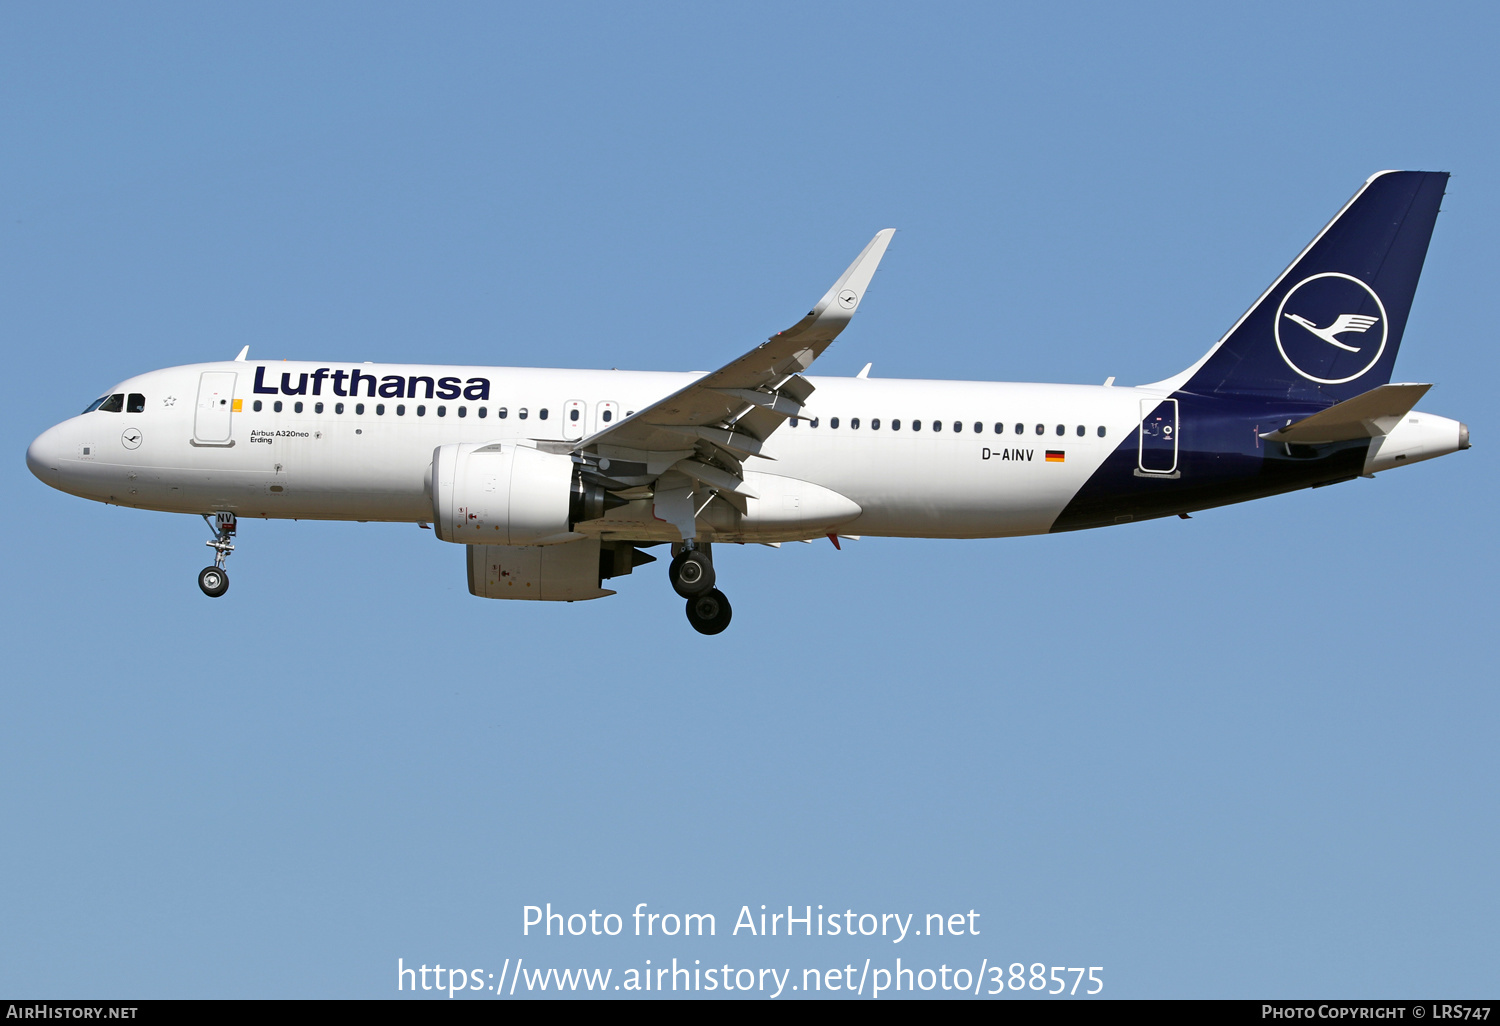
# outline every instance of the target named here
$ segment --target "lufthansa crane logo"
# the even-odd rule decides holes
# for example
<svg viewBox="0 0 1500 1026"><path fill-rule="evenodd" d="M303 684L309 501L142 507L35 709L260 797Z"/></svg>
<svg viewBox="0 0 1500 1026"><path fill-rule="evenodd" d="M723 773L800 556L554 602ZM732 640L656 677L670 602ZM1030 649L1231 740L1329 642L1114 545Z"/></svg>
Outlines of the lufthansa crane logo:
<svg viewBox="0 0 1500 1026"><path fill-rule="evenodd" d="M843 309L852 310L858 302L858 293L851 289L846 288L839 293L837 299Z"/></svg>
<svg viewBox="0 0 1500 1026"><path fill-rule="evenodd" d="M1337 272L1325 272L1304 279L1287 292L1276 311L1274 331L1278 351L1289 367L1305 379L1322 384L1342 384L1363 376L1379 361L1388 340L1388 321L1383 303L1373 289L1355 277Z"/></svg>

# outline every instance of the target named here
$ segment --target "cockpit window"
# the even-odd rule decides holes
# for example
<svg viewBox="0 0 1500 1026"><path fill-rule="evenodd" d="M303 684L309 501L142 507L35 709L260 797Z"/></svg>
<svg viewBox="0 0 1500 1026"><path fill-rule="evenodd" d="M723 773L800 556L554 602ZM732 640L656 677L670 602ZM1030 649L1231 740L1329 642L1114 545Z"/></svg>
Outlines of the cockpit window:
<svg viewBox="0 0 1500 1026"><path fill-rule="evenodd" d="M109 396L102 396L92 402L83 412L84 414L96 411L108 400Z"/></svg>
<svg viewBox="0 0 1500 1026"><path fill-rule="evenodd" d="M98 408L102 412L106 412L117 413L122 411L124 405L125 395L120 393L113 394L106 398Z"/></svg>
<svg viewBox="0 0 1500 1026"><path fill-rule="evenodd" d="M144 412L146 399L143 394L137 393L132 393L128 395L126 407L126 412L133 413L139 413Z"/></svg>

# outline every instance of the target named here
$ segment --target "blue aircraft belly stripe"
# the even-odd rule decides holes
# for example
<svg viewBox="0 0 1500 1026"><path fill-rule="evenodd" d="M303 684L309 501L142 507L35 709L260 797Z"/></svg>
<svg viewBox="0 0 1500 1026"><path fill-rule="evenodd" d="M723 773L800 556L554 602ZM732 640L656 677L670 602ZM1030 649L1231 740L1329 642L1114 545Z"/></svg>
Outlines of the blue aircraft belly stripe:
<svg viewBox="0 0 1500 1026"><path fill-rule="evenodd" d="M1366 439L1321 446L1287 445L1263 441L1259 435L1292 420L1307 416L1321 407L1176 393L1179 409L1177 465L1175 475L1140 474L1139 436L1133 432L1121 442L1068 503L1051 528L1054 533L1168 516L1351 479L1362 473L1370 442Z"/></svg>

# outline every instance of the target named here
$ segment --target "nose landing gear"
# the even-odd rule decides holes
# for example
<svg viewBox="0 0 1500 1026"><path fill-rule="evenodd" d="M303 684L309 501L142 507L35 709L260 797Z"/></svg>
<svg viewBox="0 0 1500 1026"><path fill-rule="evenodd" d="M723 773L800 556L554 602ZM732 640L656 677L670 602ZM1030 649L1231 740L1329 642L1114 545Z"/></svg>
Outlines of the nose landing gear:
<svg viewBox="0 0 1500 1026"><path fill-rule="evenodd" d="M198 585L205 595L212 597L222 596L228 589L228 578L226 572L217 567L206 567L198 574Z"/></svg>
<svg viewBox="0 0 1500 1026"><path fill-rule="evenodd" d="M220 511L213 515L203 514L203 518L214 534L214 539L204 543L214 549L216 554L213 566L206 567L198 574L198 585L205 595L216 598L226 593L229 586L229 579L224 569L224 563L234 548L232 540L237 528L236 516L232 513Z"/></svg>

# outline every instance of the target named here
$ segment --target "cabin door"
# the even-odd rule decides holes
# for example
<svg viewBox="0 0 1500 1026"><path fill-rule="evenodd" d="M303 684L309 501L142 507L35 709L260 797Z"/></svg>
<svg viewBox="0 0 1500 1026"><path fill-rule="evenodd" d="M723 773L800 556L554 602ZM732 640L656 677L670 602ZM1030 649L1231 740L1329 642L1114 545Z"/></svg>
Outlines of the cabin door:
<svg viewBox="0 0 1500 1026"><path fill-rule="evenodd" d="M233 393L237 376L235 372L211 372L201 373L194 422L194 441L201 445L230 445Z"/></svg>
<svg viewBox="0 0 1500 1026"><path fill-rule="evenodd" d="M1168 475L1177 473L1179 444L1178 439L1178 401L1174 399L1159 400L1143 398L1140 402L1140 415L1138 468L1142 473Z"/></svg>

